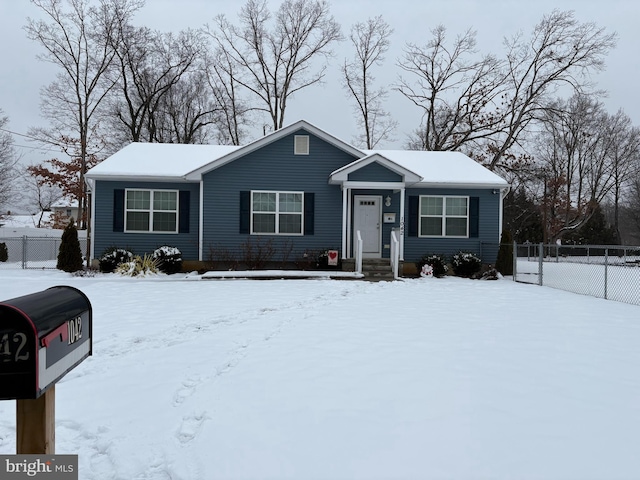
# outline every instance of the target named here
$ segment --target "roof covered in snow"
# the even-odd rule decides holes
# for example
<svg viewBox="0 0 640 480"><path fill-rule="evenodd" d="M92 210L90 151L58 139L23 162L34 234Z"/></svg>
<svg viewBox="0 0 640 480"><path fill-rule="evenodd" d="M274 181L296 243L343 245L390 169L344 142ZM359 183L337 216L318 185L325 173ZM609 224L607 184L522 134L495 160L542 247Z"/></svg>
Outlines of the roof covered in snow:
<svg viewBox="0 0 640 480"><path fill-rule="evenodd" d="M458 186L505 187L509 184L500 177L482 166L469 157L459 152L442 152L387 150L360 150L304 121L300 121L243 146L178 144L140 143L131 143L87 172L86 177L91 182L98 179L132 179L154 181L199 181L202 174L216 168L302 128L360 158L333 173L341 171L346 168L358 168L359 163L364 166L374 159L379 162L381 156L389 160L391 166L395 165L401 167L409 184L425 186Z"/></svg>
<svg viewBox="0 0 640 480"><path fill-rule="evenodd" d="M376 150L365 152L370 155L378 154L409 170L422 177L421 185L441 186L446 185L508 186L508 182L501 177L484 167L463 153L451 151L426 151L404 150Z"/></svg>

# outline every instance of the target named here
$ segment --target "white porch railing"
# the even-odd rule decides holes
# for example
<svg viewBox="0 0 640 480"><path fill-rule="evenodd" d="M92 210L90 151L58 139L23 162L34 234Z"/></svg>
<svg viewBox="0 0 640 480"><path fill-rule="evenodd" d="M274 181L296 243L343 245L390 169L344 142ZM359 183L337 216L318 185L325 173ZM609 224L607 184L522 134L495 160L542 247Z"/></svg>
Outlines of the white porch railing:
<svg viewBox="0 0 640 480"><path fill-rule="evenodd" d="M362 275L362 270L363 248L363 243L360 231L358 230L356 233L356 240L355 263L355 272Z"/></svg>
<svg viewBox="0 0 640 480"><path fill-rule="evenodd" d="M398 279L399 277L398 273L399 267L400 249L399 247L400 245L395 231L392 231L391 234L390 259L392 271L393 271L394 279Z"/></svg>

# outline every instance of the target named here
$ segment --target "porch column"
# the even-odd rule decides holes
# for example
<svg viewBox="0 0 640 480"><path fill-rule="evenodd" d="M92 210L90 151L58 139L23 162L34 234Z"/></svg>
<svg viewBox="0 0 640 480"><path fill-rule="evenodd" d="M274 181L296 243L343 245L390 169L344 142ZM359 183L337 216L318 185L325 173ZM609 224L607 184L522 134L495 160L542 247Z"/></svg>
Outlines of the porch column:
<svg viewBox="0 0 640 480"><path fill-rule="evenodd" d="M399 256L401 261L404 261L404 249L405 227L405 189L403 186L400 190L400 228L399 251Z"/></svg>
<svg viewBox="0 0 640 480"><path fill-rule="evenodd" d="M348 236L347 211L348 189L342 186L342 252L341 250L342 259L348 258L347 254Z"/></svg>

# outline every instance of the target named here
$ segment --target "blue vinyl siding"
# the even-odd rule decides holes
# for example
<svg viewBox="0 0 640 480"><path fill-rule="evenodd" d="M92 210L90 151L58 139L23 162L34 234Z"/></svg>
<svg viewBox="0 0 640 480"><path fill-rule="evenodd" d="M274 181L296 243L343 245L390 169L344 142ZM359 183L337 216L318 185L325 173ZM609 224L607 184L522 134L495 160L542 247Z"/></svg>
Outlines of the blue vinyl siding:
<svg viewBox="0 0 640 480"><path fill-rule="evenodd" d="M339 185L329 185L328 180L331 172L355 160L353 156L304 131L300 130L203 175L204 203L203 260L207 260L208 252L212 249L225 249L232 253L239 254L243 243L249 239L253 242L265 242L271 239L278 250L272 259L279 260L284 246L293 246L289 260L294 260L306 250L317 250L325 248L341 249L342 207L342 193ZM314 193L314 233L310 235L252 235L240 232L240 192L253 190L274 191L290 191ZM309 135L309 155L294 155L294 135Z"/></svg>
<svg viewBox="0 0 640 480"><path fill-rule="evenodd" d="M499 245L499 211L501 194L493 194L491 190L469 189L414 189L410 188L406 190L407 201L405 205L406 227L409 223L409 197L423 195L443 195L479 197L479 228L478 237L472 238L422 238L414 236L409 236L409 229L405 227L405 240L404 257L406 262L416 262L423 254L440 254L448 257L461 250L472 252L481 257L483 263L495 264Z"/></svg>
<svg viewBox="0 0 640 480"><path fill-rule="evenodd" d="M193 183L101 181L96 181L93 197L95 204L95 216L94 221L95 229L92 236L94 243L94 258L99 258L104 250L112 246L131 249L137 255L151 254L156 248L164 245L176 247L181 251L184 260L198 260L199 198L199 183ZM129 189L140 189L189 191L189 233L174 233L166 234L154 233L114 232L114 190Z"/></svg>
<svg viewBox="0 0 640 480"><path fill-rule="evenodd" d="M387 182L402 182L403 180L402 176L390 170L386 167L376 162L373 162L353 172L348 175L348 180L351 181Z"/></svg>

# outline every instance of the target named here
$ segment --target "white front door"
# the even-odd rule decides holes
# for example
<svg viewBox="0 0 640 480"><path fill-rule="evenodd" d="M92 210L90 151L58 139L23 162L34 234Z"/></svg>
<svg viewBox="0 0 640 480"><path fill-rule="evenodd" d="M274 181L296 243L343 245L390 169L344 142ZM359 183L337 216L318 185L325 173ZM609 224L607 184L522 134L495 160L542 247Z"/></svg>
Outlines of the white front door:
<svg viewBox="0 0 640 480"><path fill-rule="evenodd" d="M363 257L374 258L381 258L381 202L382 198L380 196L362 195L355 195L354 200L354 252L356 251L357 233L359 230L363 241Z"/></svg>

